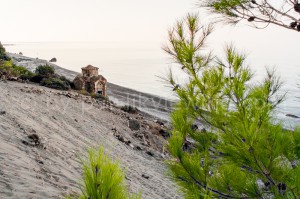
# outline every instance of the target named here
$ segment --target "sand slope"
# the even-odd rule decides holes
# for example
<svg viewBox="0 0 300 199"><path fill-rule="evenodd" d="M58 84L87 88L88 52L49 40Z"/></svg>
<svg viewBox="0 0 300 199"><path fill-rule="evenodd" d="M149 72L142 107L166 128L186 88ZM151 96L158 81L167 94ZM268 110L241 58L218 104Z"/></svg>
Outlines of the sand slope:
<svg viewBox="0 0 300 199"><path fill-rule="evenodd" d="M61 194L79 191L78 183L80 178L81 168L79 159L86 151L87 147L96 147L101 144L112 157L120 160L122 167L126 168L126 175L130 191L143 191L143 198L155 199L164 198L182 198L177 193L177 187L165 175L166 169L160 156L162 153L161 148L163 144L162 138L156 135L151 138L153 147L143 145L139 139L135 139L133 135L145 133L149 127L147 121L140 115L129 115L115 107L95 102L73 92L66 93L34 85L11 82L5 83L0 81L0 198L60 198ZM134 132L128 128L128 119L138 119L144 126L138 132ZM114 135L115 130L131 141L134 147L139 146L144 150L140 151L119 141ZM42 143L38 146L32 146L29 138L27 137L32 134L38 134ZM152 148L156 148L153 158L145 152ZM149 179L142 177L144 173Z"/></svg>

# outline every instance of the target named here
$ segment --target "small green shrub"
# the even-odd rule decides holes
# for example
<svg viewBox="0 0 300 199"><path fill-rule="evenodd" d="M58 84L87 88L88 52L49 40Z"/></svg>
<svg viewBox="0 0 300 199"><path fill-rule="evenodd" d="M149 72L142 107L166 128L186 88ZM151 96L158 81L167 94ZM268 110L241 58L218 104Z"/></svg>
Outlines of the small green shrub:
<svg viewBox="0 0 300 199"><path fill-rule="evenodd" d="M5 75L6 75L6 76L11 74L13 73L13 69L12 66L13 65L12 61L8 61L0 60L0 74Z"/></svg>
<svg viewBox="0 0 300 199"><path fill-rule="evenodd" d="M121 109L122 110L125 112L135 114L138 112L138 109L134 107L129 105L124 105L126 106L122 106Z"/></svg>
<svg viewBox="0 0 300 199"><path fill-rule="evenodd" d="M121 169L118 162L113 161L108 155L104 153L102 146L98 151L90 149L88 159L89 160L83 161L83 184L81 185L82 195L80 196L68 196L65 198L72 199L76 198L83 199L133 199L137 199L141 198L141 194L130 194L128 191L127 186L125 182L125 174Z"/></svg>
<svg viewBox="0 0 300 199"><path fill-rule="evenodd" d="M97 94L93 92L91 93L90 94L91 98L97 99Z"/></svg>
<svg viewBox="0 0 300 199"><path fill-rule="evenodd" d="M80 90L79 93L83 95L89 95L89 93L85 90Z"/></svg>
<svg viewBox="0 0 300 199"><path fill-rule="evenodd" d="M46 77L51 77L55 74L55 70L52 66L46 65L41 65L37 67L35 71L36 74L39 75Z"/></svg>
<svg viewBox="0 0 300 199"><path fill-rule="evenodd" d="M91 94L90 92L90 96L95 99L96 99L103 101L107 101L105 102L109 101L109 98L107 96L103 96L102 94L92 92Z"/></svg>
<svg viewBox="0 0 300 199"><path fill-rule="evenodd" d="M45 78L39 83L43 86L60 90L69 90L70 86L67 81L62 81L61 79L55 78Z"/></svg>
<svg viewBox="0 0 300 199"><path fill-rule="evenodd" d="M33 73L28 70L24 67L22 66L18 66L13 63L12 60L6 61L1 60L0 63L0 74L5 75L7 77L19 77L23 75L32 75Z"/></svg>
<svg viewBox="0 0 300 199"><path fill-rule="evenodd" d="M102 94L97 94L97 99L107 102L111 102L109 100L109 97L101 95Z"/></svg>

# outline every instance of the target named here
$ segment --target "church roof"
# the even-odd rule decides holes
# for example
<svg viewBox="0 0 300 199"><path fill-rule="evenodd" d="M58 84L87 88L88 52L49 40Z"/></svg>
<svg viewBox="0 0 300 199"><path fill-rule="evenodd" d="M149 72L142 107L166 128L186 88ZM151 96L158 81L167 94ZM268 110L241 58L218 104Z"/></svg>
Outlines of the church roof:
<svg viewBox="0 0 300 199"><path fill-rule="evenodd" d="M88 66L81 68L84 70L89 70L100 69L97 67L95 67L91 65L88 65Z"/></svg>

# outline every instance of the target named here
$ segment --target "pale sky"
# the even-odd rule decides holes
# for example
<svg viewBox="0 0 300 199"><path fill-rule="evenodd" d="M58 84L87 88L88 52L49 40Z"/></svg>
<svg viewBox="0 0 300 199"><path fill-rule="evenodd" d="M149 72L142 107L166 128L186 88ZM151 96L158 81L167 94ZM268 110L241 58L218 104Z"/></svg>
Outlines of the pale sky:
<svg viewBox="0 0 300 199"><path fill-rule="evenodd" d="M0 0L1 9L0 16L1 22L0 41L19 41L23 42L30 41L122 41L146 41L151 42L159 40L164 34L168 27L174 23L175 19L184 16L184 14L196 8L194 0L99 0Z"/></svg>
<svg viewBox="0 0 300 199"><path fill-rule="evenodd" d="M160 50L161 45L167 41L167 30L174 24L176 20L182 18L189 12L198 12L205 17L196 5L197 0L89 0L0 0L1 9L0 14L1 23L0 40L5 43L10 42L72 41L90 41L123 42L133 46L138 45L155 46L155 49ZM257 30L240 23L237 27L227 26L218 26L210 38L208 46L219 54L226 44L232 43L249 55L252 63L262 66L279 66L283 71L286 65L294 67L293 72L299 69L300 39L300 33L295 31L288 30L271 26L263 30Z"/></svg>

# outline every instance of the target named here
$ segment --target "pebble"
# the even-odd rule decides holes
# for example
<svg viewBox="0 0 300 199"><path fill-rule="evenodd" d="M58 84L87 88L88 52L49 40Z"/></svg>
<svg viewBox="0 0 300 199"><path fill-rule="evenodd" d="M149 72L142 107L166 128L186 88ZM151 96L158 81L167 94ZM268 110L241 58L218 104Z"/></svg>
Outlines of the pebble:
<svg viewBox="0 0 300 199"><path fill-rule="evenodd" d="M138 150L144 150L139 146L134 147Z"/></svg>
<svg viewBox="0 0 300 199"><path fill-rule="evenodd" d="M142 174L142 177L146 179L149 179L150 177L144 174Z"/></svg>
<svg viewBox="0 0 300 199"><path fill-rule="evenodd" d="M40 164L44 164L44 162L40 160L36 161Z"/></svg>
<svg viewBox="0 0 300 199"><path fill-rule="evenodd" d="M152 151L148 151L145 153L153 157L154 155L154 153Z"/></svg>

